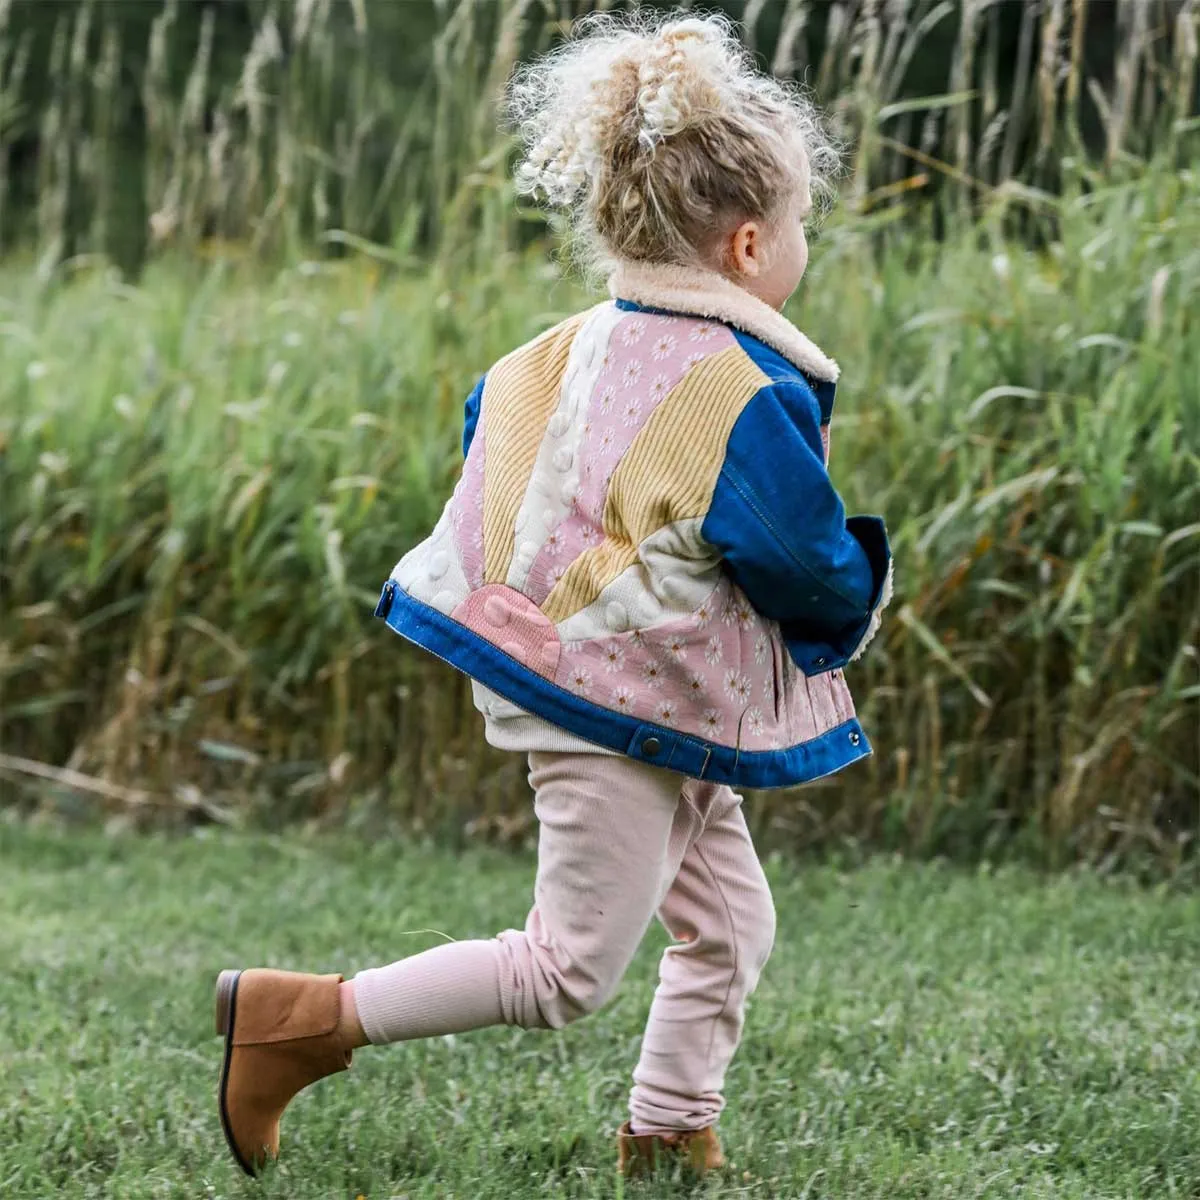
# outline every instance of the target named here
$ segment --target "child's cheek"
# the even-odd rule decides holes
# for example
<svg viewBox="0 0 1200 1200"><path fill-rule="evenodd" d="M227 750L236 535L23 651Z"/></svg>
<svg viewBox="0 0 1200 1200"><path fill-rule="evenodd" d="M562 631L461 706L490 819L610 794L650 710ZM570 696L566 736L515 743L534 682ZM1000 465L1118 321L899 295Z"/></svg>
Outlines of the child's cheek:
<svg viewBox="0 0 1200 1200"><path fill-rule="evenodd" d="M809 255L807 240L802 229L799 236L796 259L796 277L797 283L803 276L807 267Z"/></svg>

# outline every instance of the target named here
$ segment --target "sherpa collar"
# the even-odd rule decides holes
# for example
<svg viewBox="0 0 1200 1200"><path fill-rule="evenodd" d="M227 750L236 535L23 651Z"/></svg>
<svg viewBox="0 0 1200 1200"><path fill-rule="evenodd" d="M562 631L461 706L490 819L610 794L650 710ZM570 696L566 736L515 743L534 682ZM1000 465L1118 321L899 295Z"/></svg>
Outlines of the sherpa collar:
<svg viewBox="0 0 1200 1200"><path fill-rule="evenodd" d="M706 317L732 326L759 339L776 350L806 374L820 381L837 381L840 368L782 314L716 272L695 268L633 262L619 264L609 280L611 296L646 307Z"/></svg>

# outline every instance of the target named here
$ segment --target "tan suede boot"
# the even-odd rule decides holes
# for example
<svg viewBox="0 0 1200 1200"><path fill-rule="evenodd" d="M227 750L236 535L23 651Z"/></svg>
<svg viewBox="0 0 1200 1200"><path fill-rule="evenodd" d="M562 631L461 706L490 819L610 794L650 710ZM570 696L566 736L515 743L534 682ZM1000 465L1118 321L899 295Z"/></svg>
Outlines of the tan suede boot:
<svg viewBox="0 0 1200 1200"><path fill-rule="evenodd" d="M226 1040L219 1087L219 1111L226 1139L238 1165L251 1177L279 1152L279 1119L294 1095L322 1077L349 1068L352 1055L337 1040L340 975L320 976L264 969L221 972L216 985L216 1029Z"/></svg>
<svg viewBox="0 0 1200 1200"><path fill-rule="evenodd" d="M694 1132L682 1132L666 1135L634 1135L630 1122L626 1122L618 1132L618 1171L629 1178L643 1177L654 1172L659 1167L679 1163L692 1174L698 1177L727 1166L714 1126Z"/></svg>

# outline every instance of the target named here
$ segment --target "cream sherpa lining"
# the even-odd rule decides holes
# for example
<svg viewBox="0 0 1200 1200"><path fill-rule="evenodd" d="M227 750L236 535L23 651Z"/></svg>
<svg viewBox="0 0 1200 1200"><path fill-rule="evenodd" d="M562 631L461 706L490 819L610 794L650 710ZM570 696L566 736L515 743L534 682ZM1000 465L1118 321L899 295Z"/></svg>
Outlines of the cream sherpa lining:
<svg viewBox="0 0 1200 1200"><path fill-rule="evenodd" d="M609 285L611 296L647 307L700 316L728 324L759 339L776 350L807 375L820 381L836 381L839 374L838 364L826 355L783 315L718 273L689 267L627 262L619 265L611 277Z"/></svg>
<svg viewBox="0 0 1200 1200"><path fill-rule="evenodd" d="M885 582L879 602L871 616L867 630L862 638L849 657L849 662L855 662L860 658L881 627L883 610L887 608L893 598L894 582L894 560L890 560Z"/></svg>

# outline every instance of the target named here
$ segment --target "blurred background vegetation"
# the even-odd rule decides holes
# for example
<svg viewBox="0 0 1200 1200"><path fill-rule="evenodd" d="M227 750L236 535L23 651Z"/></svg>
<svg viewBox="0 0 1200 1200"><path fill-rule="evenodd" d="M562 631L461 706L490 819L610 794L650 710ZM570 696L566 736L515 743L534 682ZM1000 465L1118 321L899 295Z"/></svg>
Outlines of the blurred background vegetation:
<svg viewBox="0 0 1200 1200"><path fill-rule="evenodd" d="M140 819L348 822L520 840L531 832L521 764L487 750L461 680L397 641L370 614L390 565L432 524L454 479L462 396L491 360L587 300L555 266L546 222L514 202L494 102L512 68L596 4L545 0L0 0L0 787L11 810L103 808ZM878 752L868 766L797 793L750 798L755 830L771 845L826 848L850 842L927 853L1183 863L1200 824L1200 140L1196 0L734 0L726 5L766 67L814 88L850 148L843 203L824 228L792 316L845 364L833 475L851 506L886 513L901 569L887 632L857 671L856 694Z"/></svg>
<svg viewBox="0 0 1200 1200"><path fill-rule="evenodd" d="M36 240L52 261L100 252L135 276L157 243L190 249L215 240L245 242L258 252L304 252L332 230L408 250L477 241L479 208L503 194L504 158L492 103L516 61L544 46L575 17L611 0L240 0L1 0L0 16L0 245L10 248ZM990 185L1013 179L1052 189L1062 183L1062 155L1082 152L1109 165L1124 155L1142 155L1195 111L1195 4L1179 0L1031 0L1027 3L980 0L734 0L718 7L743 21L747 40L776 74L801 77L830 105L854 147L852 189L861 202L869 191L909 181L919 166L936 173L920 187L947 179ZM885 189L872 204L895 198Z"/></svg>

